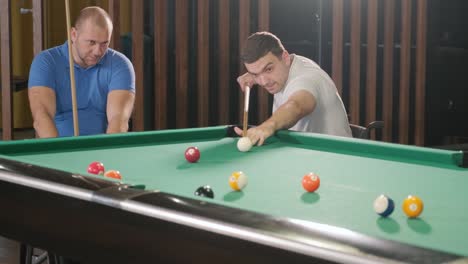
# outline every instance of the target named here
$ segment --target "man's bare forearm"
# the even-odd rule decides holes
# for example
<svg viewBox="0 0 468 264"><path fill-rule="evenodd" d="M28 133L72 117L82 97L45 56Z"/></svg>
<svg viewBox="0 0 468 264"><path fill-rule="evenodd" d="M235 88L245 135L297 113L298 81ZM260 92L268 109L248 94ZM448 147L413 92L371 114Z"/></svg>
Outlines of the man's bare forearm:
<svg viewBox="0 0 468 264"><path fill-rule="evenodd" d="M293 101L289 101L283 105L275 112L273 114L269 119L264 122L261 126L265 126L274 131L282 129L287 129L291 127L296 124L298 120L302 118L305 114L297 103Z"/></svg>
<svg viewBox="0 0 468 264"><path fill-rule="evenodd" d="M35 120L33 125L36 132L36 136L40 138L45 138L58 137L58 132L54 123L50 118L46 117L41 117L36 120Z"/></svg>
<svg viewBox="0 0 468 264"><path fill-rule="evenodd" d="M128 119L116 116L108 123L107 131L106 132L107 134L116 133L122 133L127 132L129 128L128 123Z"/></svg>

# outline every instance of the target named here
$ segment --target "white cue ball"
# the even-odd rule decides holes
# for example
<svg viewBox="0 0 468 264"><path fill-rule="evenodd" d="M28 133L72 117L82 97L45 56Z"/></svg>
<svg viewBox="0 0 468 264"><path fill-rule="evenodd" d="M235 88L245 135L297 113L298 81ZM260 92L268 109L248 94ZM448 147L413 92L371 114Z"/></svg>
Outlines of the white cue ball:
<svg viewBox="0 0 468 264"><path fill-rule="evenodd" d="M252 147L252 143L248 137L243 137L238 140L237 145L238 150L242 152L246 152L249 151Z"/></svg>

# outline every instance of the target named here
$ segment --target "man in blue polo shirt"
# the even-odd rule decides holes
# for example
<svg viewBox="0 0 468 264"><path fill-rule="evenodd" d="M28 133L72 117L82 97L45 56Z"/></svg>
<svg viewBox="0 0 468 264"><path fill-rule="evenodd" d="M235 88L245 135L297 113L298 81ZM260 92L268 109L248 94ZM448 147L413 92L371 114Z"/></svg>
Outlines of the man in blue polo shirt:
<svg viewBox="0 0 468 264"><path fill-rule="evenodd" d="M80 135L88 135L104 133L114 133L127 132L129 119L133 110L135 90L135 74L132 64L123 54L108 48L113 28L112 22L106 11L98 7L87 7L81 11L71 31L71 47L74 65L78 116ZM62 45L43 51L35 57L31 66L29 78L29 100L37 136L41 138L70 136L74 135L72 102L69 68L68 42Z"/></svg>

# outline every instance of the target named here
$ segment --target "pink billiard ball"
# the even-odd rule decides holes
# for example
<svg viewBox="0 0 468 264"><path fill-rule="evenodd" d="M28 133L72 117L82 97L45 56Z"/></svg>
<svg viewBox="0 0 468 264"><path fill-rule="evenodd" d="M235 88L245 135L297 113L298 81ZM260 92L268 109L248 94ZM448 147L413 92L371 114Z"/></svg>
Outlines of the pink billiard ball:
<svg viewBox="0 0 468 264"><path fill-rule="evenodd" d="M105 169L103 163L96 161L91 163L90 163L87 170L89 174L103 175L105 171Z"/></svg>
<svg viewBox="0 0 468 264"><path fill-rule="evenodd" d="M187 161L193 163L198 161L200 157L200 152L198 148L196 147L190 147L186 149L185 153L185 157Z"/></svg>
<svg viewBox="0 0 468 264"><path fill-rule="evenodd" d="M309 192L313 192L317 190L319 188L320 184L320 179L318 175L312 172L305 175L302 180L302 185L305 190Z"/></svg>

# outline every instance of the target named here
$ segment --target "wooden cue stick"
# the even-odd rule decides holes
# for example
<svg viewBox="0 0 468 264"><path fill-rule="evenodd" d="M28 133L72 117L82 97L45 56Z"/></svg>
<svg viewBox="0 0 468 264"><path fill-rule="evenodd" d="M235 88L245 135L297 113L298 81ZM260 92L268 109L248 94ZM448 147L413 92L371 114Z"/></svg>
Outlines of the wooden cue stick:
<svg viewBox="0 0 468 264"><path fill-rule="evenodd" d="M244 102L244 106L243 125L243 137L246 137L247 135L248 117L249 106L250 88L248 85L245 89Z"/></svg>
<svg viewBox="0 0 468 264"><path fill-rule="evenodd" d="M74 136L79 136L79 127L77 109L76 92L75 81L74 66L74 62L72 52L71 34L70 32L71 26L70 17L70 13L69 0L65 0L66 16L67 29L68 47L69 62L70 72L70 81L71 87L72 105L73 119L74 131Z"/></svg>

